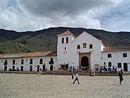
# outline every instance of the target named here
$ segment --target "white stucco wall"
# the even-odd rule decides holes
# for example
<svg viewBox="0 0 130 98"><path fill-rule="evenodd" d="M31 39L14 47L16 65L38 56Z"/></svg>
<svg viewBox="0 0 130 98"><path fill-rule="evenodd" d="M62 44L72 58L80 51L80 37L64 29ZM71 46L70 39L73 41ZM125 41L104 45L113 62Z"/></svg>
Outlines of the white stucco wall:
<svg viewBox="0 0 130 98"><path fill-rule="evenodd" d="M75 66L77 68L79 65L79 52L82 53L90 53L90 58L91 60L90 65L91 63L91 68L95 68L94 67L95 64L99 64L100 66L101 62L101 42L100 40L85 32L83 32L83 33L78 36L78 37L71 41L67 44L63 44L59 43L57 46L58 62L58 64L66 64L66 63L70 65L68 66ZM87 45L87 47L85 48L83 48L83 43L86 43ZM93 49L89 49L89 45L91 44L93 45ZM77 49L77 45L80 45L80 49ZM59 36L58 39L60 39L63 37ZM66 46L66 51L65 49Z"/></svg>
<svg viewBox="0 0 130 98"><path fill-rule="evenodd" d="M46 66L48 72L49 70L50 72L50 66L49 62L52 57L54 62L53 66L53 70L56 70L54 71L58 70L57 57L55 56L50 56L48 57L44 57L44 62Z"/></svg>
<svg viewBox="0 0 130 98"><path fill-rule="evenodd" d="M67 64L69 64L69 59L71 59L67 56L69 56L69 52L70 50L69 49L71 44L74 39L74 36L72 35L66 35L62 36L58 36L57 50L57 55L58 65ZM68 38L68 43L66 43L66 38L67 36ZM62 38L64 38L64 41L65 43L62 43Z"/></svg>
<svg viewBox="0 0 130 98"><path fill-rule="evenodd" d="M80 51L80 53L89 53L90 51L90 63L91 69L94 69L94 65L97 64L101 65L100 64L101 58L101 41L98 39L94 37L88 33L86 32L84 32L78 36L74 41L72 44L74 45L71 47L75 47L74 50L75 51ZM83 48L83 43L87 43L87 47L85 48ZM77 45L80 45L81 47L81 49L77 50ZM92 44L93 46L93 48L91 49L89 49L89 45ZM78 56L75 52L75 56L72 57L77 57L78 59L77 55ZM77 63L78 65L79 63L79 58Z"/></svg>
<svg viewBox="0 0 130 98"><path fill-rule="evenodd" d="M118 63L121 63L123 71L124 69L124 65L122 64L127 63L128 65L127 64L128 68L128 71L130 71L130 51L121 51L119 52L102 52L102 64L103 66L105 61L106 65L107 66L108 66L108 62L111 62L112 64L112 66L117 66ZM123 57L123 53L127 53L127 57ZM108 54L112 54L112 57L110 58L108 58Z"/></svg>
<svg viewBox="0 0 130 98"><path fill-rule="evenodd" d="M53 58L54 62L54 64L53 64L55 68L56 71L57 69L57 57L55 56L51 56L47 57L38 57L24 58L10 58L0 59L0 70L4 70L4 65L5 67L4 63L6 59L8 63L7 64L7 70L12 69L12 65L13 67L14 65L16 70L17 68L20 69L21 69L21 66L23 66L24 71L30 71L30 66L32 66L32 71L37 71L37 67L39 64L39 66L42 70L44 63L45 65L45 66L49 72L50 68L50 63L49 65L50 58ZM40 59L43 59L43 63L41 65L40 63ZM24 64L21 64L21 60L23 59L24 60ZM31 63L30 65L30 59L34 60L33 61L32 65ZM13 65L13 60L15 60L15 64Z"/></svg>

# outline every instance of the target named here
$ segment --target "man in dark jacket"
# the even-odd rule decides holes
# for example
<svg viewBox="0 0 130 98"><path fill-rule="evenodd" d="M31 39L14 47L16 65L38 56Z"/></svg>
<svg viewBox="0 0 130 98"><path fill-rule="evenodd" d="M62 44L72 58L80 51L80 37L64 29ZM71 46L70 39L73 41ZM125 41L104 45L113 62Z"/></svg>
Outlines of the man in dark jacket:
<svg viewBox="0 0 130 98"><path fill-rule="evenodd" d="M122 84L123 78L123 73L122 68L118 73L119 78L120 82L120 86Z"/></svg>

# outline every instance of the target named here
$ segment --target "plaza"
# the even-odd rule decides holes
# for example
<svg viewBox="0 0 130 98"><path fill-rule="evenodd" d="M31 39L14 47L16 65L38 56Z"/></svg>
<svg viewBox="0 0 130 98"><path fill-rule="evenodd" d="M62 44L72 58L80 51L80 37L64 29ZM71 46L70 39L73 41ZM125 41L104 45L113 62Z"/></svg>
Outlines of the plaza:
<svg viewBox="0 0 130 98"><path fill-rule="evenodd" d="M124 76L124 80L122 85L119 84L119 81L118 76L96 76L92 77L88 76L79 76L80 81L80 85L76 83L74 84L72 84L73 80L72 80L70 75L46 75L28 74L10 74L0 73L0 98L130 98L130 76Z"/></svg>

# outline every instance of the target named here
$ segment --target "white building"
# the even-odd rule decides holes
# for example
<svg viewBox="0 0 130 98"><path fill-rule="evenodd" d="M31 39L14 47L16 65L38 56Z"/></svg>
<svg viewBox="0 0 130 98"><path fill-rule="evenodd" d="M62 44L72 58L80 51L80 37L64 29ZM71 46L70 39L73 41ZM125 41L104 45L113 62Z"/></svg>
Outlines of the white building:
<svg viewBox="0 0 130 98"><path fill-rule="evenodd" d="M98 70L102 65L102 67L114 69L115 68L121 68L125 71L130 71L130 49L129 51L121 50L113 50L107 49L101 40L86 32L81 33L81 34L76 37L68 30L67 31L63 33L58 35L57 51L57 55L58 65L62 65L67 64L70 66L77 68L81 68L84 70L90 70L88 69L95 70L98 66Z"/></svg>
<svg viewBox="0 0 130 98"><path fill-rule="evenodd" d="M50 70L52 71L56 69L57 69L57 61L56 52L48 51L44 51L46 52L37 52L25 53L9 54L4 54L0 55L0 70L3 71L39 71L41 69L43 71L50 71Z"/></svg>
<svg viewBox="0 0 130 98"><path fill-rule="evenodd" d="M93 70L100 69L102 65L103 69L105 65L105 67L108 71L108 68L121 68L125 71L130 71L130 50L120 50L122 49L115 50L106 48L101 39L99 39L96 37L86 32L83 32L79 35L77 37L72 34L68 29L67 31L58 35L57 36L58 41L57 42L57 53L52 51L42 52L23 53L11 54L1 54L0 57L0 70L5 71L13 70L28 71L39 71L41 68L44 72L46 70L48 71L57 70L60 68L67 67L67 69L72 68L72 69Z"/></svg>

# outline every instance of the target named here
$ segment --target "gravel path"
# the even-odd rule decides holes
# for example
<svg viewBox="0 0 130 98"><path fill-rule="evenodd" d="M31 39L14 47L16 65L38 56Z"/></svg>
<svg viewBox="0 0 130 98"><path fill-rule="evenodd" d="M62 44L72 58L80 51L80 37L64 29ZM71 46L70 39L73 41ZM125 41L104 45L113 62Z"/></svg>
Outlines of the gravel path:
<svg viewBox="0 0 130 98"><path fill-rule="evenodd" d="M117 76L97 76L93 77L87 76L80 76L80 85L76 83L74 84L72 84L73 80L72 81L71 76L67 76L45 75L41 75L41 76L33 74L0 74L0 98L130 98L130 76L126 76L125 75L124 80L122 85L119 85L119 81Z"/></svg>

